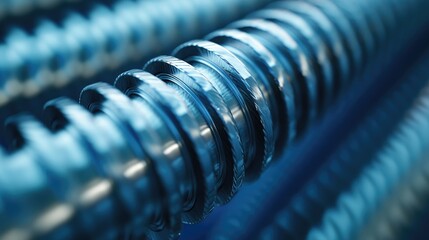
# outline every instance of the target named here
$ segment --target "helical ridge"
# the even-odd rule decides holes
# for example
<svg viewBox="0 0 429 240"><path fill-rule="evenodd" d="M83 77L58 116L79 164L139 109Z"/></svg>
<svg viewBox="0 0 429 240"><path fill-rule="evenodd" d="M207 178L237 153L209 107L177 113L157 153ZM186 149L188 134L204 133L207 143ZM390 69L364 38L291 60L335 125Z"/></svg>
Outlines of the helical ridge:
<svg viewBox="0 0 429 240"><path fill-rule="evenodd" d="M429 55L423 61L418 63L406 77L377 104L353 132L329 159L326 163L293 198L276 216L272 224L268 225L260 234L260 239L328 239L356 239L355 233L360 232L362 227L359 223L366 222L365 213L376 212L374 208L368 206L377 204L372 196L364 195L372 193L379 198L387 198L391 185L380 185L374 183L372 177L382 175L383 180L392 184L397 184L404 178L394 175L386 174L392 168L380 166L377 162L379 158L388 159L399 164L402 160L396 159L404 156L394 151L388 151L395 156L387 156L382 149L391 147L388 141L399 141L401 145L412 145L425 144L421 142L417 143L408 138L397 140L397 135L403 131L424 131L425 128L407 123L428 109L419 109L427 97L425 92L420 97L416 97L416 93L427 83L427 65L429 61ZM410 156L410 165L416 166L416 159L421 155L420 148L412 149L414 155ZM357 184L359 178L364 178L375 185ZM355 194L365 192L360 198L350 193L352 187ZM361 222L356 222L355 213L359 216ZM372 169L371 177L364 173ZM365 201L365 204L357 205L356 201ZM403 172L409 171L405 166L401 166ZM373 239L365 237L361 239ZM415 104L416 98L419 103ZM405 121L404 116L408 116Z"/></svg>
<svg viewBox="0 0 429 240"><path fill-rule="evenodd" d="M195 223L203 219L216 205L227 203L239 188L244 179L255 179L278 153L306 129L364 67L371 58L380 54L389 36L416 23L427 5L426 1L318 1L279 2L201 40L188 42L178 47L171 56L163 56L150 60L142 70L131 70L120 75L115 82L115 87L102 83L91 85L82 90L80 105L68 99L59 99L46 103L46 126L27 116L17 117L9 122L9 129L14 138L12 144L16 151L7 155L8 160L0 162L0 197L2 217L0 229L1 236L6 239L116 238L122 236L139 238L143 235L155 238L173 238L179 236L181 223Z"/></svg>
<svg viewBox="0 0 429 240"><path fill-rule="evenodd" d="M404 119L370 163L353 183L349 190L342 193L337 200L334 206L326 211L320 224L310 230L306 239L400 239L404 233L404 229L412 223L412 218L417 210L423 208L424 202L428 198L429 190L427 186L428 180L428 169L427 148L429 141L426 131L429 126L429 108L428 89L427 87Z"/></svg>
<svg viewBox="0 0 429 240"><path fill-rule="evenodd" d="M21 96L33 96L48 87L54 86L59 87L76 80L87 79L108 69L117 69L129 62L151 58L164 51L169 51L178 44L186 40L190 40L200 34L204 34L235 19L268 2L267 0L254 0L243 2L235 0L207 1L188 0L179 2L169 0L151 1L120 1L108 4L104 2L86 3L88 10L82 12L72 8L63 10L63 16L58 20L54 20L45 15L36 19L33 30L29 31L19 25L10 27L3 37L0 46L0 79L0 105L4 105L12 99ZM17 3L30 1L16 1Z"/></svg>

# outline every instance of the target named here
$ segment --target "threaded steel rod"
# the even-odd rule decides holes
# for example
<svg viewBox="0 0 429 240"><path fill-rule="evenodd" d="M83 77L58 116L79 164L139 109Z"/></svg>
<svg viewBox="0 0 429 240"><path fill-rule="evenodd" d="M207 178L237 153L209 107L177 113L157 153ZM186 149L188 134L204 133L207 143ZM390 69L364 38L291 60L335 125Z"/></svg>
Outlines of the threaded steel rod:
<svg viewBox="0 0 429 240"><path fill-rule="evenodd" d="M427 3L423 1L386 1L381 3L370 1L293 1L276 4L252 15L248 19L234 23L227 29L213 33L204 40L192 41L179 46L171 56L162 56L149 61L142 70L133 70L123 73L116 79L115 88L103 82L86 87L82 92L79 105L68 99L57 99L46 104L46 124L51 130L29 117L18 117L9 123L9 129L15 137L13 144L18 150L7 156L8 160L0 162L0 200L5 207L1 209L8 221L1 220L0 232L5 239L52 238L115 238L119 236L164 238L179 236L181 222L194 223L200 221L218 204L225 204L235 194L245 177L251 179L258 177L276 154L303 132L371 58L380 52L388 37L418 20ZM382 8L390 9L388 15L381 14ZM335 20L342 17L342 24Z"/></svg>
<svg viewBox="0 0 429 240"><path fill-rule="evenodd" d="M393 186L400 185L405 178L399 176L409 175L408 171L419 166L421 155L426 141L424 137L415 139L414 133L418 132L425 135L424 118L426 112L427 90L416 97L422 85L427 85L427 66L429 59L427 55L425 60L402 81L400 85L395 87L395 91L388 94L366 118L353 134L342 145L331 158L293 199L283 210L279 211L272 223L261 232L259 239L356 239L365 222L370 225L375 223L368 223L368 216L375 215L377 211L373 206L385 206L378 200L390 198ZM401 230L397 229L398 237ZM404 154L398 154L402 149ZM361 239L373 239L364 237ZM379 222L376 226L381 226Z"/></svg>
<svg viewBox="0 0 429 240"><path fill-rule="evenodd" d="M87 79L107 69L117 69L128 62L144 59L148 59L171 49L181 42L206 33L253 10L267 3L269 0L251 0L244 3L240 1L186 0L180 2L168 0L154 1L120 1L110 4L100 2L89 8L88 13L81 13L75 10L66 11L63 17L57 22L47 17L38 20L31 31L26 31L24 27L12 26L0 43L0 73L0 106L19 96L33 96L48 87L53 86L60 87L72 81L80 79Z"/></svg>
<svg viewBox="0 0 429 240"><path fill-rule="evenodd" d="M412 221L412 217L418 209L422 209L427 198L429 190L427 186L428 179L428 169L427 148L429 139L427 135L429 110L428 106L428 87L422 94L404 119L370 163L355 180L350 188L341 193L334 206L326 211L321 222L310 230L307 239L399 239L404 236L404 230Z"/></svg>

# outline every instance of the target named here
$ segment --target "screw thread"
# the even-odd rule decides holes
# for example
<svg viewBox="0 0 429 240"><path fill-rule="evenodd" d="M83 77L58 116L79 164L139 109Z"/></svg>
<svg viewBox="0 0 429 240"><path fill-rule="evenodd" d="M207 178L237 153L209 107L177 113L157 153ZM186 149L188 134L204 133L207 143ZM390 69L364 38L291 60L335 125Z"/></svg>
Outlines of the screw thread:
<svg viewBox="0 0 429 240"><path fill-rule="evenodd" d="M406 118L402 120L400 124L367 166L362 171L349 189L341 193L334 206L326 211L320 224L313 227L309 232L307 239L348 239L352 238L363 239L378 239L382 238L399 239L404 233L404 229L410 225L416 211L424 206L423 202L427 199L429 190L425 184L427 180L427 147L429 140L425 133L428 126L428 92L427 86L416 103L408 112Z"/></svg>
<svg viewBox="0 0 429 240"><path fill-rule="evenodd" d="M426 93L421 94L416 105L416 93L420 90L422 85L427 83L427 72L426 67L428 62L427 57L425 61L419 64L417 70L412 71L389 95L385 97L338 149L329 160L283 210L278 213L274 221L260 235L260 239L283 238L300 239L324 236L328 239L347 239L357 237L351 234L360 231L361 225L358 224L354 214L358 213L360 221L364 222L364 215L377 211L368 204L376 205L375 200L364 194L375 193L377 197L384 198L388 197L387 190L391 185L375 185L373 191L369 191L368 185L355 183L361 181L373 180L374 174L383 176L383 180L396 184L401 180L384 173L392 168L380 166L378 159L392 159L388 161L403 157L403 155L398 155L394 157L384 156L386 151L391 148L389 141L406 141L411 140L398 137L404 128L411 128L414 115L420 115L428 109L421 109L421 102L426 101ZM364 209L359 209L355 204L356 199L352 196L350 188L364 193L361 200L368 201L365 205L359 205ZM414 148L411 155L407 156L407 161L413 162L416 167L416 161L422 153ZM413 125L412 129L406 131L420 131L424 129ZM402 145L424 144L416 140ZM311 230L323 227L323 234L318 232L322 230ZM366 171L371 171L372 176L367 176ZM347 209L344 206L343 202L347 202ZM402 167L405 172L408 168Z"/></svg>
<svg viewBox="0 0 429 240"><path fill-rule="evenodd" d="M163 56L150 60L142 70L131 70L120 75L112 86L102 82L88 86L81 92L80 105L68 99L59 99L46 103L47 125L51 130L29 117L18 117L8 125L15 138L14 145L19 150L8 156L9 160L0 162L0 199L9 221L0 221L3 236L24 239L34 237L58 239L70 236L114 238L125 235L138 238L142 235L154 237L175 237L179 235L181 222L194 223L202 220L215 206L229 201L245 178L255 179L281 150L303 132L373 56L380 53L383 44L394 29L402 25L405 16L418 16L426 1L385 1L381 4L370 1L294 1L275 4L253 14L247 19L232 24L230 28L212 33L204 40L191 41L178 47L171 56ZM391 9L392 17L381 13L381 7ZM339 16L345 17L343 23L334 20ZM355 39L362 39L357 45ZM367 34L373 41L366 39Z"/></svg>
<svg viewBox="0 0 429 240"><path fill-rule="evenodd" d="M127 62L150 58L163 51L169 51L177 44L212 30L216 27L231 21L268 1L251 0L244 3L235 0L231 1L203 1L187 0L180 3L176 1L165 0L163 1L121 1L114 3L85 3L88 9L84 12L73 9L64 11L64 15L58 21L46 17L34 19L34 27L31 31L19 26L9 26L10 30L3 36L4 41L0 46L0 76L2 80L0 88L0 105L5 104L13 98L21 96L33 96L49 86L62 86L74 80L86 79L106 69L117 69L124 66ZM159 14L163 14L164 18L159 18Z"/></svg>

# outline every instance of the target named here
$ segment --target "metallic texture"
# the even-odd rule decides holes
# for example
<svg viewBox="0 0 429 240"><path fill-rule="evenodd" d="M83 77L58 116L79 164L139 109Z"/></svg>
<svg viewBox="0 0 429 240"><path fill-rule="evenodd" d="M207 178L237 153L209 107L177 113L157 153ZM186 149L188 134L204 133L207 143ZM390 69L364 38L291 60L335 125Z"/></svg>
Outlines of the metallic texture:
<svg viewBox="0 0 429 240"><path fill-rule="evenodd" d="M390 34L417 22L428 3L424 1L384 1L380 4L372 1L326 1L294 1L275 4L201 40L192 41L177 47L172 56L163 56L150 60L142 70L136 69L121 74L115 81L115 87L105 83L99 83L86 87L82 92L79 104L64 98L49 102L46 106L47 114L46 127L29 117L19 117L9 122L9 129L15 140L12 144L17 150L7 156L8 160L0 162L0 197L2 216L0 229L3 239L119 238L176 238L180 233L181 223L197 223L206 217L216 205L228 202L245 179L256 179L278 153L283 151L288 143L296 139L353 79L371 58L381 55ZM389 9L393 17L377 14L382 8ZM349 16L337 24L335 16L343 14ZM314 14L309 15L301 10L308 7ZM355 37L362 41L358 46L351 38Z"/></svg>
<svg viewBox="0 0 429 240"><path fill-rule="evenodd" d="M427 148L429 144L429 139L426 133L429 126L429 114L428 89L426 88L405 118L370 162L363 170L348 189L343 191L332 208L326 210L321 222L309 231L306 239L402 239L405 231L413 222L413 217L418 216L418 211L424 208L429 192L428 183L428 165Z"/></svg>
<svg viewBox="0 0 429 240"><path fill-rule="evenodd" d="M63 12L64 16L59 20L53 20L48 17L38 17L32 31L27 31L24 27L16 26L9 26L9 30L5 34L0 45L0 74L0 106L18 96L32 96L49 86L62 86L71 81L88 78L107 69L116 69L129 62L151 57L171 49L178 44L208 32L266 4L270 0L252 0L243 2L238 0L222 0L218 1L208 0L163 0L159 1L151 0L138 1L127 0L110 3L95 2L92 6L87 3L89 9L83 13L73 10Z"/></svg>
<svg viewBox="0 0 429 240"><path fill-rule="evenodd" d="M412 180L408 180L415 170L420 167L426 152L425 147L429 142L425 135L427 122L428 102L427 88L416 97L416 92L420 91L422 85L427 85L428 75L427 66L429 62L429 56L425 61L406 77L400 85L377 105L360 125L336 151L330 159L294 197L292 201L277 214L273 222L260 233L259 239L391 239L402 236L405 226L412 221L411 211L405 204L402 208L404 216L393 220L398 228L394 231L392 226L390 232L384 232L393 216L389 210L402 207L395 201L404 202L403 197L398 197L402 191L394 189L404 189L402 185L415 184ZM415 196L417 202L424 201L426 188L420 185L419 191L415 192L409 189ZM410 208L423 208L417 204L410 204ZM382 238L379 234L389 234ZM390 207L389 201L395 202ZM378 213L383 206L387 207Z"/></svg>
<svg viewBox="0 0 429 240"><path fill-rule="evenodd" d="M228 205L216 210L202 225L192 226L185 226L183 233L184 239L305 239L310 229L319 226L323 215L329 213L337 201L339 195L348 191L349 187L367 165L371 164L377 151L382 148L389 136L400 122L417 97L419 92L428 82L428 72L429 54L426 49L423 61L413 61L405 64L397 54L387 60L396 62L400 67L387 67L379 70L380 63L373 65L377 69L375 74L371 72L369 76L358 80L350 92L330 108L323 120L317 123L302 139L291 146L261 177L257 182L246 184ZM386 228L393 229L397 237L410 236L408 228L412 226L414 232L419 219L426 220L427 209L424 182L417 183L420 191L409 189L405 196L399 197L401 190L393 195L385 195L385 191L369 191L379 198L390 198L396 205L391 208L386 208L387 213L376 213L376 220L366 221L370 227L367 239L383 232ZM333 234L340 232L363 231L359 224L349 223L355 220L348 208L337 207L336 211L342 211L324 224L326 232ZM423 45L415 44L414 51L406 46L401 52L419 51L419 55L428 40L424 38L420 40ZM408 186L409 177L404 177L394 184ZM360 207L365 208L373 198L364 198L365 204ZM361 210L369 214L377 212L373 208ZM379 168L383 176L390 169ZM340 239L356 239L352 236L345 237L338 235ZM426 129L417 127L416 130L424 134ZM419 168L420 162L416 161L413 168ZM410 59L422 59L408 55ZM388 91L392 92L391 87L395 92L385 95ZM394 202L400 202L404 204L399 206ZM378 206L385 206L383 202ZM354 207L351 203L349 209ZM391 69L397 69L393 73ZM377 71L383 71L382 75ZM413 201L408 204L407 200Z"/></svg>

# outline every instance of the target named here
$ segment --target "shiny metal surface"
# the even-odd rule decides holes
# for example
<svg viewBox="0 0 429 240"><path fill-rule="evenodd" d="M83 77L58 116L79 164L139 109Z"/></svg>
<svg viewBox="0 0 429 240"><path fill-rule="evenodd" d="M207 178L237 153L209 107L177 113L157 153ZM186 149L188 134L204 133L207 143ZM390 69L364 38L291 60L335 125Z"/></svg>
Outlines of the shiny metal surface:
<svg viewBox="0 0 429 240"><path fill-rule="evenodd" d="M0 106L7 104L11 100L22 96L29 97L38 94L43 90L52 86L62 87L73 81L86 80L106 70L116 70L124 67L131 62L150 58L170 50L178 44L208 32L270 2L270 0L249 0L244 2L236 0L186 0L178 1L174 0L116 1L94 1L64 0L69 5L57 13L55 8L42 12L43 6L58 4L59 0L50 0L49 4L43 4L41 0L34 1L24 0L0 1L0 20L2 16L2 10L12 13L15 8L27 8L33 5L41 7L39 16L35 10L34 17L25 18L23 15L21 21L2 21L0 28L0 54L5 57L0 58Z"/></svg>
<svg viewBox="0 0 429 240"><path fill-rule="evenodd" d="M271 161L314 122L366 65L370 58L384 53L390 47L388 37L392 32L419 21L423 9L428 6L426 1L395 2L399 7L364 1L335 1L326 5L321 1L307 2L292 1L273 5L200 40L185 43L176 48L171 56L162 56L149 61L143 68L127 71L116 79L114 86L104 83L93 84L83 90L78 104L68 99L53 100L46 105L47 117L46 126L26 117L17 118L8 124L14 138L16 151L6 156L12 160L1 161L0 191L1 213L8 221L0 221L0 236L10 239L108 238L176 238L180 235L181 223L197 223L204 219L216 205L227 203L239 189L244 179L252 180L258 177ZM384 7L398 10L396 23L390 14L375 15ZM20 171L26 171L27 176L12 184L13 188L7 186ZM350 11L356 11L342 24L335 21L338 15L350 15ZM403 12L416 14L415 22L407 23ZM15 167L20 164L27 164L23 169ZM124 54L119 50L110 53ZM27 202L35 197L34 203Z"/></svg>

